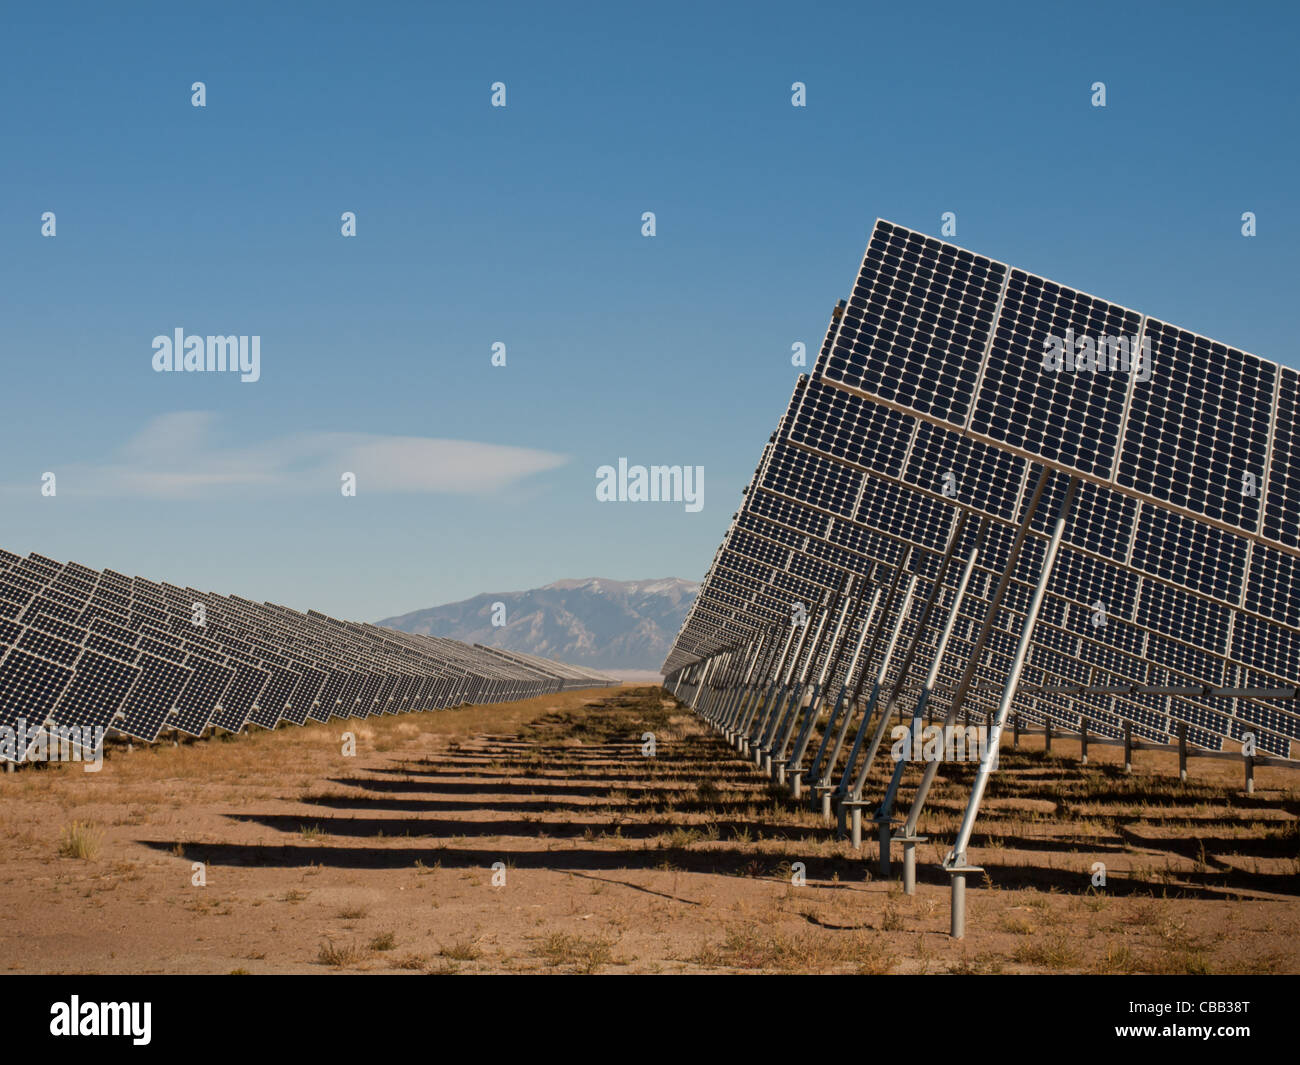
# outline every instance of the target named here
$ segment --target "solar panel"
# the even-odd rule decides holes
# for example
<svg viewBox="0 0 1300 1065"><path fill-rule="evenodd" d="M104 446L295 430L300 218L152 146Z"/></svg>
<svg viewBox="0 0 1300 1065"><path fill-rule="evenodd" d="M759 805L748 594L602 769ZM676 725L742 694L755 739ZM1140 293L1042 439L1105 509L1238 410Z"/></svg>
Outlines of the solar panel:
<svg viewBox="0 0 1300 1065"><path fill-rule="evenodd" d="M1145 335L1152 345L1153 371L1150 380L1133 389L1116 483L1157 499L1251 532L1259 528L1260 490L1268 475L1269 439L1279 367L1258 358L1148 318Z"/></svg>
<svg viewBox="0 0 1300 1065"><path fill-rule="evenodd" d="M138 667L107 655L87 650L82 652L76 662L74 677L62 694L51 715L56 725L78 729L84 736L106 729L139 676Z"/></svg>
<svg viewBox="0 0 1300 1065"><path fill-rule="evenodd" d="M139 677L127 696L121 710L121 720L116 727L126 734L145 741L154 741L166 724L173 707L177 705L192 677L192 670L177 662L143 652L138 659Z"/></svg>
<svg viewBox="0 0 1300 1065"><path fill-rule="evenodd" d="M1041 360L1051 338L1060 338L1063 344L1075 338L1140 338L1139 314L1013 269L1009 276L998 321L979 386L970 430L1068 469L1110 478L1132 375L1118 372L1045 372Z"/></svg>
<svg viewBox="0 0 1300 1065"><path fill-rule="evenodd" d="M968 420L970 400L991 332L1006 271L999 263L882 222L874 231L825 370L826 377L883 397L905 408L960 427Z"/></svg>
<svg viewBox="0 0 1300 1065"><path fill-rule="evenodd" d="M833 385L860 393L890 408L957 429L1064 471L1074 472L1225 527L1260 535L1291 548L1300 548L1294 514L1300 506L1300 485L1296 478L1294 429L1300 382L1294 371L1122 307L880 220L876 227L835 339L814 372ZM1068 365L1048 369L1049 342L1059 342ZM1149 351L1144 369L1134 352Z"/></svg>
<svg viewBox="0 0 1300 1065"><path fill-rule="evenodd" d="M813 376L797 391L737 518L664 667L670 674L760 631L789 595L809 593L793 576L831 585L848 552L892 567L905 543L924 549L921 566L932 565L944 542L954 506L989 515L1005 524L990 537L986 557L1004 555L1029 489L1030 466L1041 463L1082 480L1033 654L1064 672L1153 673L1205 685L1248 674L1275 683L1296 677L1297 613L1288 593L1295 555L1262 542L1261 536L1296 547L1286 507L1294 435L1278 421L1300 401L1300 381L1289 371L1115 305L881 222L874 233L851 299L832 325ZM1247 725L1268 721L1264 743L1284 754L1297 725L1294 709L1243 700L1178 699L1175 717L1195 726L1193 742L1216 748ZM1002 609L1023 612L1065 477L1054 477L1033 524L1040 539L1027 542L1018 580ZM1136 696L1095 712L1116 728L1129 718L1168 733L1173 723ZM1047 371L1042 356L1056 336L1077 341L1080 367L1100 357L1111 362L1079 372ZM776 599L739 605L747 584L777 592ZM1015 637L999 631L988 653L1010 655ZM1102 629L1091 624L1100 603L1110 622ZM1140 361L1144 338L1151 352L1143 376ZM1162 669L1146 670L1149 655Z"/></svg>
<svg viewBox="0 0 1300 1065"><path fill-rule="evenodd" d="M6 698L0 705L0 727L16 729L22 721L31 729L43 724L54 704L73 676L71 669L16 648L4 646L4 658L0 660L0 689L6 693Z"/></svg>
<svg viewBox="0 0 1300 1065"><path fill-rule="evenodd" d="M201 736L211 720L216 707L235 678L235 669L195 650L187 654L185 664L190 671L190 678L175 702L175 712L169 721L176 730L190 736Z"/></svg>

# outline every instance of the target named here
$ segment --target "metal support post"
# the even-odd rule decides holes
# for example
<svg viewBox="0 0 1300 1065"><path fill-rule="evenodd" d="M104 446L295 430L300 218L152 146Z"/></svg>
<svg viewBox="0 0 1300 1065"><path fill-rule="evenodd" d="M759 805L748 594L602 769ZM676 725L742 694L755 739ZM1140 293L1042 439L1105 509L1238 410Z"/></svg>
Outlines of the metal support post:
<svg viewBox="0 0 1300 1065"><path fill-rule="evenodd" d="M889 719L904 687L916 656L919 651L930 618L941 594L945 578L966 523L966 511L959 511L954 519L944 554L916 627L916 631L900 666L893 689L879 717L877 726L862 766L848 792L848 801L861 802L862 791L889 724Z"/></svg>
<svg viewBox="0 0 1300 1065"><path fill-rule="evenodd" d="M952 931L955 938L964 935L965 874L976 870L968 865L967 852L976 817L993 768L997 762L1001 735L1025 666L1037 621L1060 547L1078 486L1078 478L1072 476L1058 511L1040 569L1039 576L1022 627L1016 650L1004 685L995 720L988 739L985 755L977 769L970 797L956 840L944 866L952 875Z"/></svg>
<svg viewBox="0 0 1300 1065"><path fill-rule="evenodd" d="M857 756L863 744L886 678L891 660L908 613L918 577L914 574L910 576L900 607L880 664L849 755L847 764L835 794L840 800L842 828L844 817L844 799L848 797L849 782Z"/></svg>
<svg viewBox="0 0 1300 1065"><path fill-rule="evenodd" d="M792 797L797 800L802 798L803 769L802 763L816 723L820 715L826 682L838 665L843 651L842 637L846 621L853 604L853 598L843 594L839 615L824 656L822 667L809 699L807 712L789 759L792 781ZM851 576L845 590L851 587Z"/></svg>
<svg viewBox="0 0 1300 1065"><path fill-rule="evenodd" d="M970 549L948 608L948 614L936 643L930 666L913 710L906 741L910 746L919 734L929 700L938 682L943 659L985 540L989 524L987 517L981 521L975 542ZM890 844L894 803L911 754L910 750L897 760L883 798L876 811L875 820L879 828L880 852L880 873L885 876L890 875L891 863ZM899 837L900 842L918 842L905 830ZM914 862L914 847L907 847L905 862L910 854ZM942 572L936 579L936 587L941 586ZM914 883L914 868L911 877ZM945 750L947 736L945 731Z"/></svg>
<svg viewBox="0 0 1300 1065"><path fill-rule="evenodd" d="M1179 722L1177 731L1178 743L1179 773L1180 782L1186 783L1188 774L1187 769L1188 758L1187 739L1187 723ZM1173 697L1168 697L1171 705Z"/></svg>

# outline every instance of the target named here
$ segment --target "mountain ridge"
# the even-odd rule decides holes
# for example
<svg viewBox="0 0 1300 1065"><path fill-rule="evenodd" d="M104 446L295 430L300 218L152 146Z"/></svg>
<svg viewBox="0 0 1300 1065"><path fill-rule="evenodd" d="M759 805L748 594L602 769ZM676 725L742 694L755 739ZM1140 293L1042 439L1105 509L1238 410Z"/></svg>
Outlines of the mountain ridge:
<svg viewBox="0 0 1300 1065"><path fill-rule="evenodd" d="M464 600L415 610L379 620L377 624L406 632L444 637L534 654L604 671L657 674L700 584L676 577L623 581L599 577L564 578L538 588L507 592L485 592ZM500 619L499 603L503 605L505 625L493 625L494 614Z"/></svg>

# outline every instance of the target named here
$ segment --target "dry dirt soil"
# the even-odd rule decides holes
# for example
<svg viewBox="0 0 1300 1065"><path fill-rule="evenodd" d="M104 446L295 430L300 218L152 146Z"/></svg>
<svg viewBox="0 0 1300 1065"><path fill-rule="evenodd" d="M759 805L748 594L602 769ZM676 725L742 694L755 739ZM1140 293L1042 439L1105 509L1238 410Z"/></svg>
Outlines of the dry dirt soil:
<svg viewBox="0 0 1300 1065"><path fill-rule="evenodd" d="M779 793L660 688L641 686L546 697L521 703L298 728L114 752L97 775L72 764L0 774L0 973L533 972L1191 973L1300 971L1300 798L1294 772L1260 768L1254 796L1244 795L1239 766L1194 760L1188 784L1179 784L1171 755L1139 752L1134 774L1123 774L1115 749L1094 747L1087 767L1068 744L1003 751L970 854L988 872L968 893L968 937L948 938L948 882L937 866L953 837L969 786L969 766L946 766L921 829L935 840L921 847L916 896L876 874L876 842L856 853L823 825L819 814ZM1106 865L1106 888L1091 885L1096 862ZM645 732L656 734L655 757L641 752ZM343 732L355 733L356 755L344 756ZM880 792L883 765L867 789Z"/></svg>

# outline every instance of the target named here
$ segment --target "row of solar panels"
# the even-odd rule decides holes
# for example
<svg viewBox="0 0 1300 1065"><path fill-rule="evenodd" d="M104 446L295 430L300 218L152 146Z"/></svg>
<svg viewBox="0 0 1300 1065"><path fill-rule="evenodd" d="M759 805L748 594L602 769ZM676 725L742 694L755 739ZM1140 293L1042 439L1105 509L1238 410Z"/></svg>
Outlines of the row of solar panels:
<svg viewBox="0 0 1300 1065"><path fill-rule="evenodd" d="M897 390L914 377L910 406L966 411L983 377L948 372L975 359L957 344L955 361L933 363L933 347L894 366L894 346L879 343L859 367L894 406L868 394L828 379L837 355L862 329L843 303L836 310L811 379L801 379L663 669L672 678L685 667L789 626L792 604L801 603L814 619L836 610L848 577L856 581L849 633L833 648L828 634L809 642L802 670L816 676L832 652L840 675L847 667L853 629L891 630L903 605L902 596L884 597L874 617L863 617L873 586L893 585L900 567L918 578L902 627L904 648L919 634L910 668L924 673L960 567L948 567L928 628L917 625L951 537L959 559L986 525L980 563L940 671L950 682L962 674L1042 468L1053 468L995 625L989 632L976 674L988 689L972 693L974 706L989 706L1008 667L1056 508L1075 469L1053 457L1036 462L902 409ZM1026 684L1120 684L1254 688L1293 685L1300 674L1300 616L1290 580L1292 556L1093 481L1081 481L1030 655ZM1163 743L1185 727L1190 742L1216 750L1250 732L1264 751L1285 756L1300 733L1295 703L1266 699L1100 694L1065 696L1021 693L1017 707L1031 719L1075 728L1084 719L1101 734L1118 735L1127 723L1142 737ZM1040 323L999 355L991 333L977 362L984 369L1016 365L1023 380L1046 376L1031 341L1047 327ZM860 279L854 298L884 308L874 324L878 335L905 331L910 307L881 295ZM871 240L938 245L882 221ZM860 675L874 675L886 648L877 639L860 665ZM961 304L943 309L942 328L956 329L963 317ZM1042 397L1027 413L1042 421L1053 407ZM1089 413L1083 407L1067 428L1089 427ZM938 258L957 265L959 251L944 245Z"/></svg>
<svg viewBox="0 0 1300 1065"><path fill-rule="evenodd" d="M1250 660L1251 648L1241 638L1259 619L1235 617L1237 656L1208 654L1202 647L1225 641L1225 633L1188 622L1214 606L1153 580L1111 570L1082 552L1066 547L1058 558L1030 665L1051 672L1053 680L1089 684L1098 674L1135 683L1273 686L1288 684L1285 668L1271 672L1244 668L1239 659ZM805 506L768 463L763 479L746 501L717 564L733 603L742 592L735 581L753 577L765 585L759 596L772 620L787 614L791 594L812 605L837 588L845 573L865 574L874 565L886 575L910 543L918 573L927 573L943 552L955 514L921 495L899 491L862 519L856 532L823 512ZM1126 710L1150 739L1162 741L1181 723L1189 723L1193 742L1218 750L1223 737L1253 732L1275 753L1284 754L1289 739L1300 737L1300 720L1292 706L1243 701L1238 704L1183 699L1169 709L1158 696L1144 696ZM991 524L975 581L944 666L957 673L965 640L982 621L992 584L1003 572L1013 536L1012 524ZM1105 731L1119 732L1123 723L1100 696L1063 712L1068 720L1085 713ZM993 664L1010 659L1015 634L1001 628L993 634L988 652L990 681L997 674ZM1020 618L1031 587L1027 575L1016 578L1009 592L1010 612ZM963 556L979 528L975 521L966 524L956 550ZM1031 560L1038 558L1046 536L1042 529L1027 548ZM1059 481L1048 488L1046 510L1063 485ZM928 581L920 584L920 600L929 596ZM1080 524L1088 518L1085 506L1077 512Z"/></svg>
<svg viewBox="0 0 1300 1065"><path fill-rule="evenodd" d="M45 729L56 729L84 747L108 730L148 742L171 730L197 737L210 727L237 733L250 723L269 729L279 724L438 709L468 703L500 702L571 689L608 686L616 682L597 672L533 656L335 619L313 611L303 615L285 607L199 591L31 555L25 558L0 550L0 726L27 737L22 749L9 752L18 761Z"/></svg>
<svg viewBox="0 0 1300 1065"><path fill-rule="evenodd" d="M1086 717L1094 733L1119 738L1127 720L1138 737L1166 743L1186 724L1188 741L1208 749L1221 750L1225 735L1239 740L1251 732L1262 750L1285 757L1300 726L1293 704L1238 698L1173 698L1155 694L1067 696L1026 691L1018 695L1017 708L1031 721L1077 730ZM1185 687L1213 683L1121 653L1093 636L1123 623L1111 621L1103 628L1092 629L1093 613L1063 598L1050 597L1029 658L1027 681L1032 685L1127 683ZM789 571L768 569L751 554L760 538L750 536L738 551L733 543L720 554L711 576L709 597L730 605L719 611L702 603L691 623L697 633L712 621L712 642L734 640L741 609L762 609L771 627L782 630L789 614L770 593L772 575ZM1029 589L1024 581L1015 581L1009 592L1010 608L989 635L975 676L988 687L973 691L967 704L975 708L992 708L999 682L1007 673ZM812 676L820 674L827 658L838 651L838 667L831 672L831 691L846 682L847 654L863 630L890 631L904 600L880 603L868 618L869 597L861 594L852 604L847 625L838 643L809 641L805 654L816 655L799 672ZM969 657L999 573L993 564L978 567L942 664L940 678L955 683ZM913 553L910 564L918 579L902 625L902 647L908 647L920 628L920 617L931 592L931 582L918 575L934 572L940 553ZM921 635L910 673L917 679L930 662L939 626L959 571L950 567L937 608ZM830 588L811 582L797 584L786 579L786 595L808 604L811 627L836 615L833 603L817 612ZM889 565L863 553L854 571L886 583L893 573ZM780 541L790 528L773 524L765 547L787 560L798 553ZM875 676L885 647L879 645L861 664L858 676ZM882 537L882 556L897 561L906 547L897 540ZM958 541L958 555L963 557L979 527L969 524ZM892 686L902 665L896 656L885 676ZM932 706L943 707L944 696L934 697ZM1156 646L1148 633L1148 651Z"/></svg>

